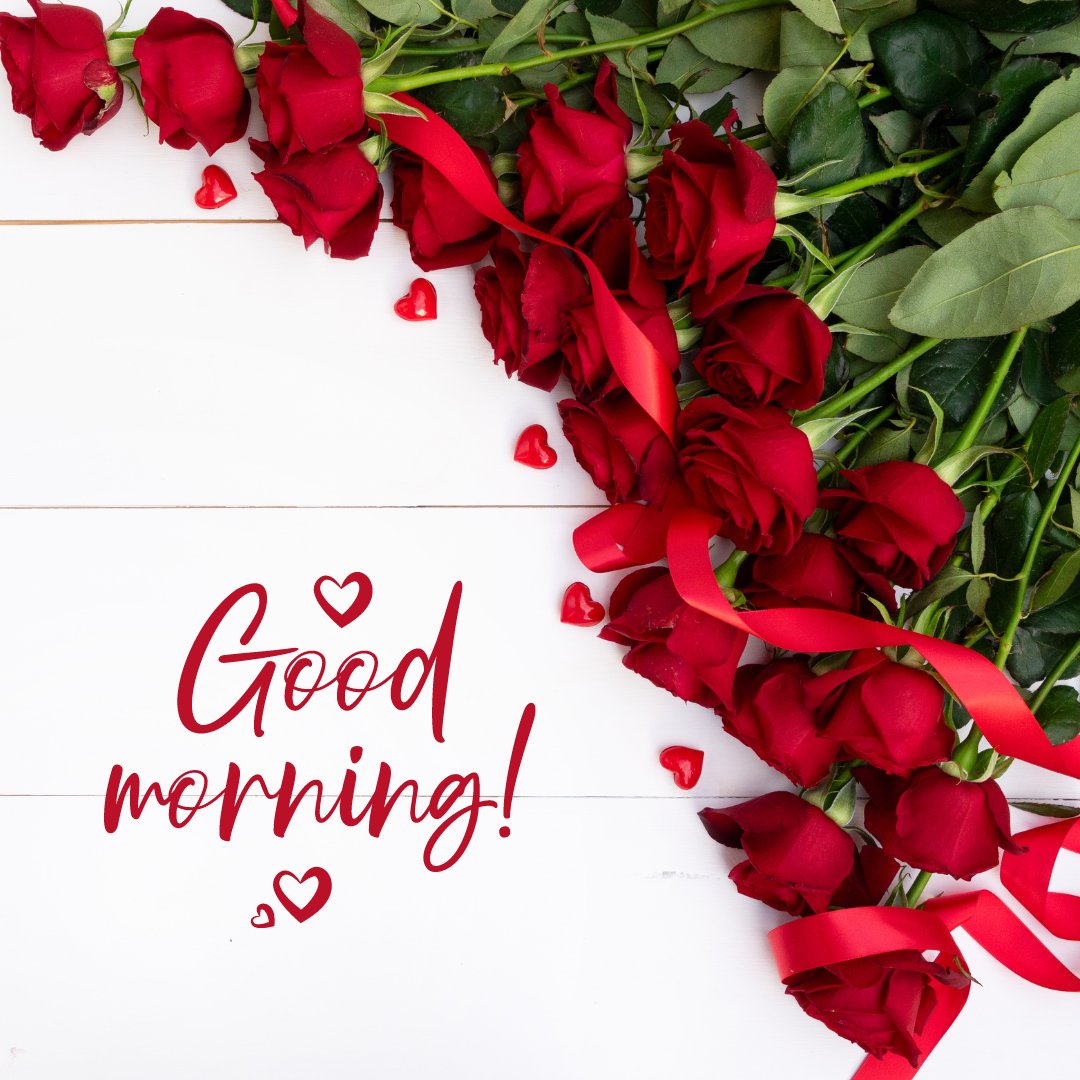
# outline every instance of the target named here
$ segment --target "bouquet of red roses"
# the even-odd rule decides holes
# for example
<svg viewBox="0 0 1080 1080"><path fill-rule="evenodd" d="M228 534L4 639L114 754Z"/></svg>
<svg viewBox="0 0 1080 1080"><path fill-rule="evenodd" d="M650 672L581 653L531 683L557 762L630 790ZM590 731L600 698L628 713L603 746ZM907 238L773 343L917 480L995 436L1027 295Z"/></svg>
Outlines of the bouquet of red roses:
<svg viewBox="0 0 1080 1080"><path fill-rule="evenodd" d="M787 992L811 1015L872 1054L859 1076L911 1076L962 1007L972 980L952 933L961 926L1026 979L1067 991L1080 986L998 898L981 890L925 899L933 875L965 881L1000 864L1004 886L1055 935L1077 938L1077 899L1049 892L1056 854L1080 846L1067 819L1014 836L999 778L1015 758L1080 777L1080 699L1068 681L1080 673L1080 350L1080 4L1074 0L729 0L453 0L448 11L432 0L226 0L254 21L240 43L214 22L164 7L141 29L107 28L86 8L30 0L34 16L0 15L0 50L15 106L52 151L107 124L128 93L169 146L214 151L247 135L256 102L255 178L293 233L345 260L368 254L391 173L391 211L422 271L474 264L482 330L508 375L563 396L558 411L577 460L611 504L574 534L576 550L590 570L629 571L615 587L601 637L625 647L624 664L666 691L715 712L722 727L783 775L779 791L700 815L711 838L743 853L730 877L740 892L791 916L771 937ZM766 73L759 123L747 127L726 88L750 70ZM228 175L211 165L197 201L209 210L236 194ZM599 607L576 593L569 617L600 622ZM740 663L750 636L771 647L766 662Z"/></svg>

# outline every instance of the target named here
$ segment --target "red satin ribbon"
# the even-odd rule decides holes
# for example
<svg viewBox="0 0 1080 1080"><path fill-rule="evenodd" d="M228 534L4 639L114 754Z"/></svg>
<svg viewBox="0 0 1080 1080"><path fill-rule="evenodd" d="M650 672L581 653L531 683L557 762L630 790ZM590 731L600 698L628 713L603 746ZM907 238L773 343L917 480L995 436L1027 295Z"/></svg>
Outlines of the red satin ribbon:
<svg viewBox="0 0 1080 1080"><path fill-rule="evenodd" d="M1080 940L1080 897L1050 891L1050 883L1058 856L1062 850L1080 853L1080 819L1051 822L1015 836L1016 841L1028 849L1023 854L1003 854L1000 872L1002 882L1021 904L1057 937L1069 940Z"/></svg>

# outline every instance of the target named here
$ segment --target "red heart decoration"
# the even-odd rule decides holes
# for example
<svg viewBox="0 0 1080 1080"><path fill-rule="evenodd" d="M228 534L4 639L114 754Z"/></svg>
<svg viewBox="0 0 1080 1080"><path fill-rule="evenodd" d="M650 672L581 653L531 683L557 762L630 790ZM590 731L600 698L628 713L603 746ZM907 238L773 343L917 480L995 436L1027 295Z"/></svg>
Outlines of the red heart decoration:
<svg viewBox="0 0 1080 1080"><path fill-rule="evenodd" d="M565 624L581 626L590 626L598 624L604 618L605 612L604 606L592 598L588 586L581 582L574 582L565 590L562 601L560 620Z"/></svg>
<svg viewBox="0 0 1080 1080"><path fill-rule="evenodd" d="M331 576L325 575L319 578L314 585L315 598L325 614L329 616L340 628L344 628L364 612L372 600L373 588L370 579L364 573L354 572L348 575L344 581L340 583ZM340 593L355 583L358 587L357 595L347 606L343 607L327 598L323 590L327 583L332 584ZM339 597L339 602L344 599Z"/></svg>
<svg viewBox="0 0 1080 1080"><path fill-rule="evenodd" d="M216 165L209 165L203 171L202 175L203 183L194 196L196 205L202 209L209 210L217 209L232 201L238 196L234 183L224 169Z"/></svg>
<svg viewBox="0 0 1080 1080"><path fill-rule="evenodd" d="M686 790L692 789L698 782L701 775L704 755L701 750L677 745L664 749L659 756L659 762L662 767L672 772L676 785L680 788Z"/></svg>
<svg viewBox="0 0 1080 1080"><path fill-rule="evenodd" d="M275 918L273 910L269 905L261 903L257 907L256 915L251 918L250 923L253 928L272 928L275 924Z"/></svg>
<svg viewBox="0 0 1080 1080"><path fill-rule="evenodd" d="M557 462L557 452L548 444L548 433L542 425L536 424L527 427L520 435L514 453L514 460L531 468L542 470L550 469Z"/></svg>
<svg viewBox="0 0 1080 1080"><path fill-rule="evenodd" d="M395 302L394 311L402 319L412 322L433 320L437 318L437 295L434 285L425 278L417 278L410 284L408 293Z"/></svg>
<svg viewBox="0 0 1080 1080"><path fill-rule="evenodd" d="M290 872L280 871L274 879L273 888L278 898L287 911L299 922L304 922L321 910L328 900L332 889L332 883L329 873L321 867L312 867L300 877ZM306 903L298 904L283 891L282 883L287 877L299 885L313 878L316 884L314 893Z"/></svg>

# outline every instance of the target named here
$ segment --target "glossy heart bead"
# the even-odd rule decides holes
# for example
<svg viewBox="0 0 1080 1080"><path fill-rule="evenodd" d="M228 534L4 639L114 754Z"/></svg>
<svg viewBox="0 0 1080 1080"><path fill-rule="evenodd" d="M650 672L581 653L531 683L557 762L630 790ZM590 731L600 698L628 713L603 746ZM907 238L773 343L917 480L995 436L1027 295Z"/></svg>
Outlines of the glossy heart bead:
<svg viewBox="0 0 1080 1080"><path fill-rule="evenodd" d="M238 196L234 183L224 169L216 165L208 165L202 173L203 183L195 195L195 204L202 209L211 210L220 208L233 200Z"/></svg>
<svg viewBox="0 0 1080 1080"><path fill-rule="evenodd" d="M604 606L592 598L588 586L580 582L574 582L565 591L562 601L560 620L565 624L581 626L594 626L604 619L605 610Z"/></svg>
<svg viewBox="0 0 1080 1080"><path fill-rule="evenodd" d="M542 425L534 424L526 428L519 437L514 454L514 460L531 468L542 470L550 469L557 462L557 452L548 444L548 433Z"/></svg>
<svg viewBox="0 0 1080 1080"><path fill-rule="evenodd" d="M434 285L426 279L418 278L411 283L408 293L395 302L394 311L402 319L413 322L434 320L437 316L437 295Z"/></svg>
<svg viewBox="0 0 1080 1080"><path fill-rule="evenodd" d="M664 749L659 756L659 762L662 767L672 772L676 785L680 788L686 790L692 789L698 782L701 775L704 755L701 750L677 745Z"/></svg>

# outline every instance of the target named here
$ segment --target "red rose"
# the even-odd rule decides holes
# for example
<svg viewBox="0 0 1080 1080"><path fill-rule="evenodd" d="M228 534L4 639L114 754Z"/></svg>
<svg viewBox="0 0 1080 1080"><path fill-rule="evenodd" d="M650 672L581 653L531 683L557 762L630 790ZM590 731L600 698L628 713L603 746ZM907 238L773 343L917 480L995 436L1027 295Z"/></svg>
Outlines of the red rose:
<svg viewBox="0 0 1080 1080"><path fill-rule="evenodd" d="M567 318L572 310L591 303L591 294L586 278L572 258L560 249L548 244L541 244L530 253L520 303L524 324L524 337L521 361L517 373L519 380L537 388L551 391L566 367L563 348L568 332Z"/></svg>
<svg viewBox="0 0 1080 1080"><path fill-rule="evenodd" d="M692 291L695 317L702 319L739 293L752 266L761 258L772 238L775 226L774 205L778 182L769 166L757 153L733 137L727 141L715 137L703 121L693 120L670 128L671 147L664 152L663 161L649 176L644 229L648 248L662 279L677 281L680 292Z"/></svg>
<svg viewBox="0 0 1080 1080"><path fill-rule="evenodd" d="M873 616L878 612L865 600L868 593L892 611L896 608L895 592L882 576L872 571L862 572L860 561L835 539L819 534L803 533L787 555L761 555L750 560L746 568L750 578L738 586L758 608L809 606Z"/></svg>
<svg viewBox="0 0 1080 1080"><path fill-rule="evenodd" d="M287 164L279 160L271 144L251 140L251 147L266 165L255 177L273 203L280 220L291 228L295 235L303 237L306 248L321 238L328 253L334 258L355 259L367 255L377 226L382 200L382 190L376 170L364 156L356 142L350 142L316 153L302 151L292 155Z"/></svg>
<svg viewBox="0 0 1080 1080"><path fill-rule="evenodd" d="M793 916L823 912L836 905L836 897L851 887L853 879L877 896L868 902L876 904L895 875L895 865L881 857L881 852L869 845L866 850L877 853L868 858L865 869L852 837L821 810L790 792L773 792L726 809L705 809L698 814L711 838L725 846L741 848L748 858L734 867L730 875L739 892Z"/></svg>
<svg viewBox="0 0 1080 1080"><path fill-rule="evenodd" d="M857 776L869 796L865 814L866 828L880 841L885 852L915 868L966 880L999 864L999 848L1016 854L1025 850L1012 840L1008 803L998 784L991 779L980 783L955 779L934 766L918 770L906 779L889 777L870 769L857 769Z"/></svg>
<svg viewBox="0 0 1080 1080"><path fill-rule="evenodd" d="M644 411L626 392L611 394L590 404L572 398L560 401L558 406L565 434L579 463L612 504L641 498L653 505L663 502L675 465L674 456L670 443Z"/></svg>
<svg viewBox="0 0 1080 1080"><path fill-rule="evenodd" d="M786 290L761 286L745 286L732 302L720 308L708 322L694 363L698 372L709 385L729 400L749 404L775 403L789 410L807 409L819 401L823 390L826 366L832 343L830 330L805 302Z"/></svg>
<svg viewBox="0 0 1080 1080"><path fill-rule="evenodd" d="M970 976L926 958L915 950L903 950L849 960L795 974L785 980L787 991L808 1014L842 1037L857 1044L878 1059L890 1053L903 1057L914 1067L919 1066L921 1055L914 1039L921 1034L937 1004L938 990L943 986L958 988L969 984Z"/></svg>
<svg viewBox="0 0 1080 1080"><path fill-rule="evenodd" d="M824 779L839 755L840 747L836 741L821 734L819 727L820 698L808 692L816 677L802 658L784 658L765 664L747 665L739 669L735 681L734 707L721 713L725 729L755 752L759 757L801 787L812 787Z"/></svg>
<svg viewBox="0 0 1080 1080"><path fill-rule="evenodd" d="M524 348L525 324L521 309L521 302L528 260L514 235L504 230L498 234L491 247L492 265L480 268L474 276L474 293L480 309L482 332L492 347L496 364L502 363L508 378L520 368Z"/></svg>
<svg viewBox="0 0 1080 1080"><path fill-rule="evenodd" d="M611 620L600 633L600 638L630 647L622 662L625 666L681 699L716 708L730 702L735 672L747 641L747 635L685 603L677 592L669 572L663 568L651 567L631 573L620 581L611 598L609 607Z"/></svg>
<svg viewBox="0 0 1080 1080"><path fill-rule="evenodd" d="M679 462L686 482L698 506L720 517L718 532L746 551L782 554L789 552L801 533L804 522L813 513L817 497L817 479L810 445L804 433L792 425L790 416L775 405L741 409L718 396L696 397L681 411L677 425L680 438Z"/></svg>
<svg viewBox="0 0 1080 1080"><path fill-rule="evenodd" d="M274 146L282 162L287 162L291 155L304 150L315 152L335 145L361 132L365 124L362 86L359 63L345 75L337 76L329 72L307 46L298 44L281 45L270 41L260 57L256 75L259 107L266 122L269 142Z"/></svg>
<svg viewBox="0 0 1080 1080"><path fill-rule="evenodd" d="M824 676L820 684L829 691L824 733L848 749L850 757L863 759L875 767L896 775L907 775L915 769L948 760L953 748L955 735L943 719L944 691L939 683L926 671L892 661L876 650L860 650L850 658L844 668Z"/></svg>
<svg viewBox="0 0 1080 1080"><path fill-rule="evenodd" d="M251 101L236 63L233 40L218 23L171 8L162 8L153 17L135 42L133 56L139 64L144 105L148 117L159 126L159 141L179 149L189 149L198 143L211 155L223 145L240 139L246 130Z"/></svg>
<svg viewBox="0 0 1080 1080"><path fill-rule="evenodd" d="M533 226L577 243L587 238L609 218L630 216L631 202L627 189L626 146L633 132L631 121L617 104L614 67L605 59L601 64L593 90L597 111L574 110L565 104L556 86L546 85L548 104L531 111L529 134L518 150L524 220Z"/></svg>
<svg viewBox="0 0 1080 1080"><path fill-rule="evenodd" d="M950 487L929 466L901 461L893 461L841 472L851 487L822 490L819 502L822 507L836 512L834 527L837 536L872 563L891 583L914 589L922 587L942 568L953 549L956 537L964 522L964 508Z"/></svg>
<svg viewBox="0 0 1080 1080"><path fill-rule="evenodd" d="M480 262L488 253L501 228L472 207L440 172L406 150L396 149L393 156L393 194L391 204L394 224L408 233L412 260L425 272ZM472 150L494 189L497 185L487 155L477 149Z"/></svg>
<svg viewBox="0 0 1080 1080"><path fill-rule="evenodd" d="M0 12L0 54L12 91L12 101L15 111L30 118L33 133L49 150L61 150L79 133L90 134L114 115L122 103L123 85L109 61L102 21L97 14L81 7L28 0L36 17L18 17Z"/></svg>

